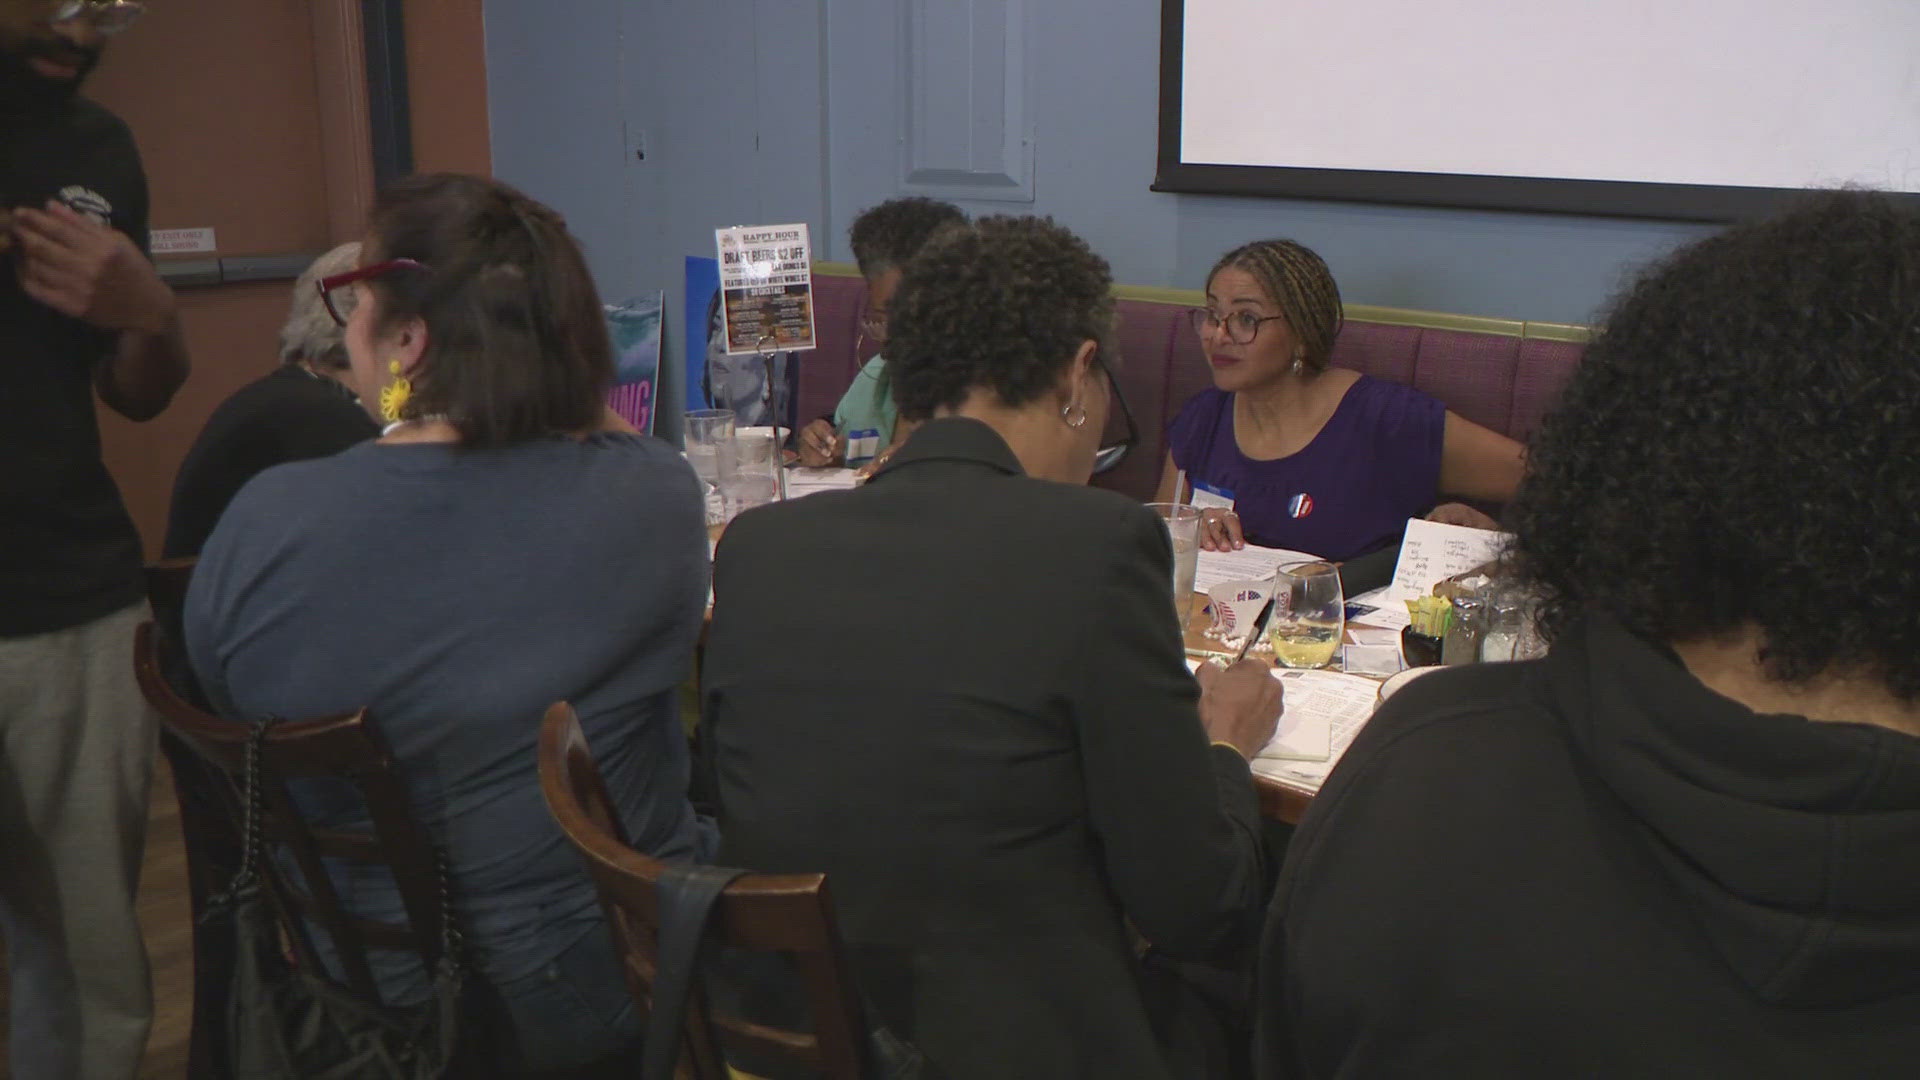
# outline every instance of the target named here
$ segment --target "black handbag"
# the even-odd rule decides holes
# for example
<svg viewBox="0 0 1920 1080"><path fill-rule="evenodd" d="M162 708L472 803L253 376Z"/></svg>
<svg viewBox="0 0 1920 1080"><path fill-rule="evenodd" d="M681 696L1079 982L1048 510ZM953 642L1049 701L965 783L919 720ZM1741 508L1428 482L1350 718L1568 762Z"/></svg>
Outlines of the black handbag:
<svg viewBox="0 0 1920 1080"><path fill-rule="evenodd" d="M233 965L228 1003L228 1042L219 1050L232 1076L252 1080L429 1080L469 1071L455 1068L466 971L453 921L444 855L437 860L442 911L442 955L433 974L434 996L420 1005L397 1007L370 1001L287 955L273 904L257 869L265 854L261 833L260 749L272 721L257 724L246 749L242 865L226 889L209 900L200 921L203 931L232 935Z"/></svg>
<svg viewBox="0 0 1920 1080"><path fill-rule="evenodd" d="M673 865L665 868L657 883L658 931L656 965L643 1052L642 1080L672 1080L682 1045L681 1031L692 980L700 965L700 954L712 908L728 884L749 871L729 868ZM941 1072L929 1063L918 1048L873 1019L869 1003L869 1028L866 1050L869 1073L880 1080L942 1080Z"/></svg>

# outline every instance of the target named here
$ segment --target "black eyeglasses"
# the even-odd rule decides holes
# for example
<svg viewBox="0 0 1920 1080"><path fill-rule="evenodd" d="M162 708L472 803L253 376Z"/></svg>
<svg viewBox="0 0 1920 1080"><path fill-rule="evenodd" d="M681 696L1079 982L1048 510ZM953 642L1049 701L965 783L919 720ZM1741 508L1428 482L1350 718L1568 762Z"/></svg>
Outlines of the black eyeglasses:
<svg viewBox="0 0 1920 1080"><path fill-rule="evenodd" d="M1138 440L1138 433L1135 420L1117 381L1104 359L1096 352L1094 357L1109 382L1112 398L1119 410L1125 425L1125 434L1121 441L1100 447L1096 452L1094 459L1093 474L1101 474L1118 466Z"/></svg>
<svg viewBox="0 0 1920 1080"><path fill-rule="evenodd" d="M1237 311L1222 315L1207 308L1194 308L1189 310L1189 317L1196 333L1203 337L1224 327L1227 339L1234 344L1241 345L1250 344L1257 335L1262 324L1269 321L1284 320L1284 315L1261 317L1246 311Z"/></svg>

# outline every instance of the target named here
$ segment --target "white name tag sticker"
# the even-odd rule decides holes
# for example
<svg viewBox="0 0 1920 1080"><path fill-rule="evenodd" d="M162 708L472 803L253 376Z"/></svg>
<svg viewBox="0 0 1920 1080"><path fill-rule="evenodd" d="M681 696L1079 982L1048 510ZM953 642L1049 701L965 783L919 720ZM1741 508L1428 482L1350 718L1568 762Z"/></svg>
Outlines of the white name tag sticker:
<svg viewBox="0 0 1920 1080"><path fill-rule="evenodd" d="M1213 509L1232 510L1234 506L1234 497L1232 493L1195 482L1193 485L1190 505L1200 509Z"/></svg>
<svg viewBox="0 0 1920 1080"><path fill-rule="evenodd" d="M878 454L880 449L878 429L856 429L848 432L844 460L849 467L856 467L870 461Z"/></svg>

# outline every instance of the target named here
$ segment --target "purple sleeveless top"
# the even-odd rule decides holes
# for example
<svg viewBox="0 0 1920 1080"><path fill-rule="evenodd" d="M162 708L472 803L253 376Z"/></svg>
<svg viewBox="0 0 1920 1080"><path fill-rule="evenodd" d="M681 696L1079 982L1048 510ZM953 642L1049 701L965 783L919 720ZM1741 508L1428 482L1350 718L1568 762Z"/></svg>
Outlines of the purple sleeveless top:
<svg viewBox="0 0 1920 1080"><path fill-rule="evenodd" d="M1437 502L1446 409L1440 402L1404 385L1363 376L1347 392L1328 421L1309 444L1289 457L1268 461L1251 460L1239 451L1234 432L1232 395L1209 386L1191 399L1169 426L1168 443L1174 461L1190 480L1232 495L1247 543L1307 552L1340 562L1399 541L1408 518L1422 515Z"/></svg>

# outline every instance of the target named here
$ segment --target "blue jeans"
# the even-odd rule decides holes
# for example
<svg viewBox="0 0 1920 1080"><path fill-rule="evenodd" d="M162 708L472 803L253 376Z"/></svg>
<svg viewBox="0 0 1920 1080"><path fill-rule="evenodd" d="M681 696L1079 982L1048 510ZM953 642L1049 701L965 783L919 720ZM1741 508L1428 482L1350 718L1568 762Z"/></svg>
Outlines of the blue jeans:
<svg viewBox="0 0 1920 1080"><path fill-rule="evenodd" d="M539 970L496 986L511 1020L521 1070L538 1071L572 1068L607 1059L627 1047L637 1048L642 1029L609 928L597 919L574 942Z"/></svg>

